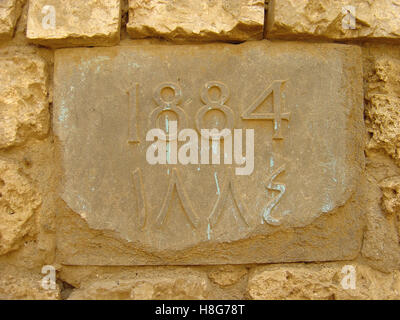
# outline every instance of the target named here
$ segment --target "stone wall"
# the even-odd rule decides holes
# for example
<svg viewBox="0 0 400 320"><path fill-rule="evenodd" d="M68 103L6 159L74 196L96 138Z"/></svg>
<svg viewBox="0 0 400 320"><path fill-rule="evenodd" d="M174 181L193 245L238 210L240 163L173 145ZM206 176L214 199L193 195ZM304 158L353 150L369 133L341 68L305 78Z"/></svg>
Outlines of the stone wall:
<svg viewBox="0 0 400 320"><path fill-rule="evenodd" d="M398 299L400 295L400 10L400 2L396 0L321 0L212 0L0 0L0 299ZM225 259L220 247L208 246L206 263L195 263L198 251L188 253L187 266L177 266L170 260L164 265L156 262L162 258L139 252L135 254L142 261L138 266L128 254L131 245L119 237L115 229L106 230L105 226L93 227L99 221L86 219L84 214L74 211L60 194L65 176L61 138L54 130L59 123L53 116L60 115L54 90L55 81L63 81L63 77L54 75L54 60L61 48L70 48L71 56L80 47L110 47L116 49L132 45L144 50L152 45L177 46L189 44L265 42L268 38L272 43L293 42L281 46L299 46L317 56L327 42L342 44L333 51L347 50L347 46L361 51L362 57L345 63L344 71L352 75L363 69L363 94L365 129L362 133L364 155L358 155L351 161L362 162L361 182L351 190L346 206L338 200L337 209L339 213L322 217L315 227L302 236L300 227L278 232L270 247L271 251L278 250L274 243L297 236L303 240L295 244L311 254L305 254L299 249L289 258L271 258L273 265L251 258L254 263L241 264L240 253L247 255L249 245L244 242L235 247L235 256ZM42 273L43 266L55 267L57 277L56 288L44 289L41 282L47 272ZM354 267L356 277L355 288L344 288L345 266ZM324 231L331 229L342 242L338 249L330 248L332 240L324 238ZM124 262L98 265L89 264L93 253L100 262L111 257ZM318 251L322 243L334 252L331 259ZM350 227L357 226L349 237L337 230ZM345 134L337 130L338 142L345 138ZM352 88L342 86L342 90L362 89L349 84ZM217 265L213 265L213 255L218 256ZM316 72L306 68L303 72ZM168 255L176 255L171 249Z"/></svg>

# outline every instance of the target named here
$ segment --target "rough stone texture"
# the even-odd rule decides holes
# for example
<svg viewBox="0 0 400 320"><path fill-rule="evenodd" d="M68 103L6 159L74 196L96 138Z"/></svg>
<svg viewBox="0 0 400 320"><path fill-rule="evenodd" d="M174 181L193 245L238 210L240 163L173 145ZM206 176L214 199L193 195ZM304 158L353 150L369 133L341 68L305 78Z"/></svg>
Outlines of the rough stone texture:
<svg viewBox="0 0 400 320"><path fill-rule="evenodd" d="M192 300L207 299L209 290L207 281L205 277L193 276L186 276L184 277L176 276L174 277L156 277L152 279L132 280L104 280L97 281L85 287L76 290L69 296L68 300L104 300L108 299L123 300Z"/></svg>
<svg viewBox="0 0 400 320"><path fill-rule="evenodd" d="M396 197L395 193L396 187L396 177L400 175L398 145L398 125L396 105L400 95L400 83L398 79L400 55L400 48L396 46L371 44L366 44L363 49L364 63L363 67L364 71L365 93L366 102L365 106L366 126L370 134L370 139L366 149L367 161L366 171L370 184L366 198L368 199L366 216L367 222L361 254L367 259L369 264L380 270L389 272L400 267L400 251L397 213L390 213L391 208L395 209ZM392 102L388 104L376 103L385 100Z"/></svg>
<svg viewBox="0 0 400 320"><path fill-rule="evenodd" d="M367 260L369 265L384 272L389 272L400 268L400 255L399 236L396 224L397 215L385 213L382 208L382 191L378 184L384 180L394 176L400 175L400 169L388 155L381 151L367 150L367 162L366 171L369 182L365 190L366 198L365 208L366 228L364 233L363 246L361 252L363 257Z"/></svg>
<svg viewBox="0 0 400 320"><path fill-rule="evenodd" d="M398 299L398 281L400 267L399 222L399 186L400 168L399 145L400 54L398 24L398 1L351 1L357 5L357 29L341 32L341 9L345 1L312 1L292 0L293 9L287 5L289 1L279 0L285 9L277 22L286 20L287 27L271 21L277 29L268 37L315 40L334 39L349 41L370 39L373 43L362 42L364 62L365 119L369 134L366 155L366 182L356 190L363 197L353 196L348 200L344 211L336 211L317 217L315 226L277 231L269 242L253 249L249 241L240 241L237 251L224 248L238 261L244 252L255 250L260 256L285 250L290 257L302 255L302 247L317 244L324 248L312 247L314 263L285 265L279 264L258 267L225 265L219 266L80 266L58 265L55 256L55 229L66 236L58 239L58 252L67 246L69 255L101 256L114 259L115 264L131 261L136 244L126 243L124 233L115 231L115 224L106 230L97 230L59 199L59 184L64 178L59 155L53 151L58 147L58 139L48 129L47 90L49 103L52 103L52 67L54 50L29 44L26 35L28 4L19 12L19 0L0 0L0 179L5 181L0 187L0 239L0 262L0 299L110 299L202 298L215 299L271 298L298 299L352 299L369 298ZM147 12L144 4L135 8L148 20L142 23L143 28L155 21L157 29L145 29L159 38L163 22L199 25L199 19L208 24L212 19L229 25L215 24L215 34L208 26L205 33L193 35L192 29L165 30L167 38L182 41L203 40L234 40L224 30L230 30L241 37L258 37L262 28L261 15L262 1L255 1L249 21L237 24L239 17L233 9L240 1L225 1L226 12L221 6L222 1L183 1L169 2L170 15L163 3ZM43 44L62 47L81 45L101 44L103 40L94 41L95 36L87 36L88 26L95 32L104 32L103 25L114 19L105 41L111 44L111 35L117 28L118 14L101 18L106 9L100 5L105 2L47 0L44 4L55 5L58 14L61 7L61 28L53 30L56 38L46 39L50 34L44 35ZM343 230L359 223L358 212L365 218L365 226L352 235L361 241L355 241L351 261L321 264L322 250L332 252L352 243L351 237L344 236ZM41 269L46 263L56 266L59 287L54 292L40 289ZM340 272L344 263L356 266L358 274L356 290L345 291L339 284L344 275ZM239 70L239 94L251 90L259 80L257 76L247 76ZM204 104L198 99L200 88L188 92L185 86L182 96L193 99L191 108L199 108ZM122 38L129 38L125 28L128 18L129 0L122 0ZM110 107L125 87L112 85L105 99ZM321 70L317 67L312 68L300 62L294 68L299 75L304 71L313 76ZM85 101L77 107L84 110L100 92L89 90ZM212 242L203 252L211 258L223 252ZM162 263L164 257L139 253L144 261ZM42 8L36 6L36 30L41 32ZM146 102L146 108L155 106L151 95L140 98L139 108ZM196 78L196 72L190 67L181 72L187 76L182 83ZM49 86L44 85L43 58L49 67ZM195 8L205 4L214 5L215 15ZM143 52L149 44L157 40L134 41ZM354 58L345 68L359 68L360 62ZM19 215L9 215L8 207L20 207ZM256 97L249 93L249 100L239 104L240 109L248 105ZM290 240L286 247L274 248L283 238ZM273 5L279 1L269 1L270 15L277 13ZM77 74L75 88L85 81L81 74ZM235 108L237 102L233 95L226 105ZM104 195L110 202L118 196L117 192ZM332 244L330 236L342 238L342 243ZM230 222L226 211L222 217L222 226ZM100 122L96 114L88 132ZM299 43L299 49L308 52L308 43ZM237 62L229 64L233 71L241 61L237 53ZM265 126L266 135L270 138L272 123ZM317 60L322 54L309 55L309 61ZM281 175L277 181L287 184L287 176ZM347 83L335 90L342 91L353 85ZM218 172L218 181L222 186L225 178ZM136 203L132 212L121 214L135 217ZM254 187L245 189L244 194L253 194ZM143 82L148 90L154 89L152 83ZM101 162L104 157L93 158L93 164ZM333 75L326 83L331 85L336 81ZM279 215L281 202L272 214ZM197 263L204 263L193 250ZM170 218L183 213L169 212ZM171 57L170 61L172 69L177 63ZM136 72L127 80L135 82ZM185 229L180 225L170 233ZM161 54L150 65L164 58ZM182 17L189 12L189 22ZM54 217L57 212L59 219L57 226ZM252 30L247 27L257 20ZM104 65L99 60L100 74ZM288 187L286 196L294 192ZM290 129L284 120L283 129ZM325 145L329 138L325 138L320 145ZM174 205L180 201L175 194ZM217 234L213 227L210 237ZM163 75L157 70L154 77ZM216 191L215 183L209 189ZM393 45L382 44L389 40ZM106 171L113 171L111 164ZM115 44L119 33L115 32ZM333 260L342 258L337 254ZM142 70L138 63L137 71Z"/></svg>
<svg viewBox="0 0 400 320"><path fill-rule="evenodd" d="M4 254L10 251L15 250L20 246L19 240L27 234L31 227L29 221L41 203L40 197L34 189L30 181L20 172L20 168L14 163L0 159L0 255Z"/></svg>
<svg viewBox="0 0 400 320"><path fill-rule="evenodd" d="M358 265L354 263L348 263L355 268L356 274L356 289L343 289L341 282L347 273L342 273L342 267L346 264L338 264L302 265L261 267L255 269L249 279L248 292L249 297L253 299L284 300L315 300L372 299L376 300L381 299L400 299L400 272L398 271L388 274L382 273L364 265Z"/></svg>
<svg viewBox="0 0 400 320"><path fill-rule="evenodd" d="M367 148L374 149L382 148L400 164L400 80L398 76L400 73L400 50L399 52L399 59L385 56L376 56L373 63L373 69L368 78L366 97L368 102L366 107L367 125L368 130L373 134Z"/></svg>
<svg viewBox="0 0 400 320"><path fill-rule="evenodd" d="M49 125L47 70L45 61L39 57L34 55L23 55L17 54L0 56L0 149L22 144L29 137L43 138L48 133Z"/></svg>
<svg viewBox="0 0 400 320"><path fill-rule="evenodd" d="M202 1L194 0L176 0L172 1L156 0L130 0L129 21L127 25L127 30L132 38L144 38L148 37L165 38L171 40L201 40L205 41L214 40L241 41L255 39L261 39L263 34L264 18L264 0L206 0Z"/></svg>
<svg viewBox="0 0 400 320"><path fill-rule="evenodd" d="M54 129L59 140L64 178L61 196L66 203L83 221L70 221L73 215L59 216L58 244L60 261L67 264L200 264L299 261L353 258L360 248L362 224L359 203L352 201L363 165L361 74L360 52L358 47L331 44L311 45L296 43L272 43L265 41L235 45L225 44L173 46L129 46L117 48L67 49L57 51L55 61L55 90ZM191 166L148 165L145 155L150 143L145 142L146 133L155 126L150 120L157 105L153 90L162 82L180 83L189 127L195 128L196 112L204 105L198 93L208 81L216 79L231 91L227 104L233 114L234 128L255 128L255 170L250 176L235 176L234 170L226 166L195 165ZM242 120L240 116L267 89L275 80L287 79L281 93L283 101L280 112L291 112L289 124L283 119L281 129L282 139L275 139L279 132L270 120ZM138 82L138 139L144 142L130 143L129 128L134 120L128 121L127 116L131 113L128 96L133 80ZM165 193L176 175L184 177L182 186L187 196L179 192ZM272 190L275 183L288 189L276 207L269 207L277 195ZM212 219L216 200L228 198L217 220ZM278 101L272 101L261 103L255 114L277 107ZM268 181L266 170L274 173L283 166L282 177ZM142 169L142 182L135 185L134 171ZM103 254L106 247L121 252L119 256ZM105 238L88 234L101 231L111 234ZM135 189L143 189L145 200L136 196ZM160 207L163 202L170 203L170 209L164 212ZM253 79L244 90L242 79ZM229 180L236 181L230 189L226 188ZM103 240L102 253L95 250ZM216 125L212 118L207 120L210 127ZM198 224L193 223L193 216L197 213ZM311 68L321 72L309 75ZM136 208L146 204L144 211ZM292 227L300 228L294 234Z"/></svg>
<svg viewBox="0 0 400 320"><path fill-rule="evenodd" d="M247 273L247 269L245 267L239 266L222 266L214 270L209 273L208 276L211 281L220 286L224 287L233 285L240 281Z"/></svg>
<svg viewBox="0 0 400 320"><path fill-rule="evenodd" d="M39 272L21 268L16 268L13 266L0 265L0 300L55 300L60 299L60 288L58 284L56 285L56 289L52 289L46 290L41 287L41 282L43 275Z"/></svg>
<svg viewBox="0 0 400 320"><path fill-rule="evenodd" d="M382 203L384 208L388 213L395 214L400 214L400 176L394 176L396 177L391 177L384 180L379 184L383 192L383 196Z"/></svg>
<svg viewBox="0 0 400 320"><path fill-rule="evenodd" d="M386 40L391 41L400 40L400 2L397 0L341 0L337 1L325 0L271 0L268 7L267 28L267 38L293 38L297 39L304 38L351 39ZM342 12L342 8L349 5L355 6L356 12L356 29L344 29L341 23L347 14Z"/></svg>
<svg viewBox="0 0 400 320"><path fill-rule="evenodd" d="M13 36L17 21L21 13L22 4L26 1L22 0L2 0L0 3L0 41L5 40L10 40Z"/></svg>
<svg viewBox="0 0 400 320"><path fill-rule="evenodd" d="M393 219L394 221L394 225L397 226L397 230L398 238L400 237L400 176L390 177L385 179L381 181L379 185L383 192L382 199L382 205L384 210L388 213L394 215Z"/></svg>
<svg viewBox="0 0 400 320"><path fill-rule="evenodd" d="M54 47L89 46L106 46L115 45L119 42L120 36L121 14L121 7L120 0L30 0L27 28L27 37L31 42L47 46ZM43 9L46 5L54 7L55 17L55 22L54 27L43 26L43 21L50 12Z"/></svg>

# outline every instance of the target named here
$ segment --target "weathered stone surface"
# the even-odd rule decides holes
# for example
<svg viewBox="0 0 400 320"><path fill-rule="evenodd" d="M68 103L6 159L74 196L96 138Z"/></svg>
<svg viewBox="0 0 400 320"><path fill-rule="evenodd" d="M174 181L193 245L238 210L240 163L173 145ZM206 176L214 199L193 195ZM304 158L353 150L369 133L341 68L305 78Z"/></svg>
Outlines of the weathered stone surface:
<svg viewBox="0 0 400 320"><path fill-rule="evenodd" d="M397 177L400 176L398 142L399 130L398 126L396 101L400 96L400 83L397 76L400 71L400 50L399 46L387 45L368 44L363 47L366 104L365 103L366 125L371 135L366 151L367 159L366 173L371 182L366 194L366 209L366 228L363 242L362 255L367 258L369 264L384 271L389 271L400 268L399 226L397 208ZM382 103L385 99L388 103Z"/></svg>
<svg viewBox="0 0 400 320"><path fill-rule="evenodd" d="M27 55L23 56L17 54L13 56L9 55L4 56L0 56L0 148L5 148L21 144L29 137L43 138L47 133L49 128L49 121L47 79L46 63L40 58L34 55Z"/></svg>
<svg viewBox="0 0 400 320"><path fill-rule="evenodd" d="M394 176L396 177L391 177L384 180L380 182L380 186L383 192L383 197L382 201L383 207L388 213L393 214L400 214L400 176Z"/></svg>
<svg viewBox="0 0 400 320"><path fill-rule="evenodd" d="M121 13L121 5L120 0L31 0L29 6L27 32L27 38L32 42L43 45L53 47L92 46L108 46L118 44L120 37Z"/></svg>
<svg viewBox="0 0 400 320"><path fill-rule="evenodd" d="M22 0L2 0L0 3L0 40L10 40L13 36L16 24L21 12L21 8L24 1Z"/></svg>
<svg viewBox="0 0 400 320"><path fill-rule="evenodd" d="M208 0L204 1L192 0L176 0L172 1L154 0L130 0L129 21L127 25L127 30L132 38L160 37L172 40L218 40L241 41L253 39L261 39L263 34L264 18L264 0Z"/></svg>
<svg viewBox="0 0 400 320"><path fill-rule="evenodd" d="M396 0L381 0L377 1L365 0L341 0L337 1L325 0L271 0L268 7L267 30L267 38L293 38L297 39L308 38L350 39L391 40L389 41L400 40L400 2ZM348 10L343 9L347 6L353 6L355 9L355 25L349 21L350 14Z"/></svg>
<svg viewBox="0 0 400 320"><path fill-rule="evenodd" d="M0 300L55 300L60 298L60 289L57 284L55 289L46 289L42 288L41 283L43 276L40 272L33 272L30 270L9 266L2 264L0 267Z"/></svg>
<svg viewBox="0 0 400 320"><path fill-rule="evenodd" d="M30 181L25 176L20 173L20 169L15 163L0 159L0 255L4 254L10 251L17 249L20 245L19 240L28 233L31 227L29 221L32 216L41 203L40 197L34 189Z"/></svg>
<svg viewBox="0 0 400 320"><path fill-rule="evenodd" d="M40 287L40 278L36 276L36 279L32 280L21 274L14 276L7 274L3 274L5 275L0 276L0 298L3 300L56 300L60 299L60 295L59 290L46 290Z"/></svg>
<svg viewBox="0 0 400 320"><path fill-rule="evenodd" d="M382 208L382 191L379 186L379 181L383 181L394 174L399 174L399 169L386 154L373 152L369 150L367 153L367 163L366 172L369 182L365 187L364 193L365 195L365 211L366 223L363 241L363 246L361 251L362 255L368 262L373 267L384 272L389 272L400 269L400 251L398 231L396 225L396 215L392 215L385 212Z"/></svg>
<svg viewBox="0 0 400 320"><path fill-rule="evenodd" d="M207 299L209 290L207 280L203 277L189 276L181 277L178 276L174 277L158 277L153 279L133 280L108 280L98 281L80 289L76 290L70 295L69 300L107 300L111 299L120 300L192 300Z"/></svg>
<svg viewBox="0 0 400 320"><path fill-rule="evenodd" d="M400 165L400 80L398 76L400 73L400 49L398 59L391 57L380 55L376 55L373 61L373 69L370 73L367 82L366 98L368 102L366 105L367 127L372 134L372 138L368 144L368 148L373 149L383 149Z"/></svg>
<svg viewBox="0 0 400 320"><path fill-rule="evenodd" d="M220 286L224 287L233 285L240 281L247 273L247 269L245 267L241 266L222 266L217 268L217 269L210 272L209 272L208 276L212 282L213 282Z"/></svg>
<svg viewBox="0 0 400 320"><path fill-rule="evenodd" d="M400 176L394 176L385 179L379 183L379 185L382 191L382 206L386 213L393 215L392 221L393 219L394 224L397 228L397 237L394 236L394 238L399 244L400 234ZM397 256L399 265L400 265L400 259L399 254L392 254L393 256Z"/></svg>
<svg viewBox="0 0 400 320"><path fill-rule="evenodd" d="M359 47L329 44L272 43L263 41L256 43L170 46L166 45L130 46L115 48L65 49L56 51L55 66L54 129L59 142L64 176L61 195L67 206L78 214L66 213L58 215L58 256L63 263L75 265L96 264L199 264L329 260L353 258L360 249L362 234L361 210L354 197L363 163L362 75ZM145 140L146 132L178 114L182 117L179 128L220 127L221 120L234 128L255 129L255 168L250 175L235 176L235 165L150 165L146 160L146 152L151 143ZM211 82L228 91L224 109L209 110L207 93L215 100L220 90ZM158 108L173 90L183 91L177 109L171 101L163 108ZM254 114L266 118L271 111L278 118L287 117L280 124L272 119L242 119ZM197 122L200 110L206 110L205 123ZM245 112L252 106L254 112ZM275 94L270 90L275 85Z"/></svg>
<svg viewBox="0 0 400 320"><path fill-rule="evenodd" d="M344 277L350 273L346 268L342 274L343 264L309 265L273 266L256 268L250 277L248 287L248 294L251 299L272 300L280 300L284 299L291 300L322 300L364 299L400 299L400 273L397 271L390 274L381 273L367 266L350 263L354 268L356 274L355 289L349 288L345 289L348 283L345 278L344 289L342 283Z"/></svg>

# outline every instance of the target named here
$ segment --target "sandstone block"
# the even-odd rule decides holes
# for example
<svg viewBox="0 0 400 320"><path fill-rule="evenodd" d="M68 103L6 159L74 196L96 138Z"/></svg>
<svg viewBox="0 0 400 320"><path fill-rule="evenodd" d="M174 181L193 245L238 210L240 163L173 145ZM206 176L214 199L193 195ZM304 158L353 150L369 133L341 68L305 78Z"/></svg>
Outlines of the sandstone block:
<svg viewBox="0 0 400 320"><path fill-rule="evenodd" d="M15 163L0 159L0 255L7 253L18 248L20 244L19 240L29 232L31 228L29 221L41 203L41 199L29 180L25 176L20 173L20 169Z"/></svg>
<svg viewBox="0 0 400 320"><path fill-rule="evenodd" d="M380 182L379 186L381 187L383 195L382 198L382 207L387 213L395 215L395 220L397 228L398 236L400 238L400 222L399 224L400 218L400 176L396 176L387 178Z"/></svg>
<svg viewBox="0 0 400 320"><path fill-rule="evenodd" d="M0 275L0 300L55 300L60 299L60 291L58 285L55 290L46 290L41 287L41 280L43 276L42 274L33 274L27 271L13 272L7 269L2 271Z"/></svg>
<svg viewBox="0 0 400 320"><path fill-rule="evenodd" d="M21 8L24 1L22 0L2 0L0 3L0 40L10 40L13 36L17 21L19 17L21 12Z"/></svg>
<svg viewBox="0 0 400 320"><path fill-rule="evenodd" d="M151 0L130 0L129 19L127 26L127 30L132 38L143 38L150 37L163 38L171 40L201 40L205 41L210 40L241 41L262 38L264 22L264 1L258 0L207 0L203 1L193 0L177 0L173 1Z"/></svg>
<svg viewBox="0 0 400 320"><path fill-rule="evenodd" d="M382 201L383 207L385 211L391 214L400 214L400 200L399 196L400 192L400 176L394 176L396 177L391 177L384 180L380 182L380 186L383 192L383 197Z"/></svg>
<svg viewBox="0 0 400 320"><path fill-rule="evenodd" d="M179 277L160 277L152 279L134 280L106 280L94 282L86 287L74 291L69 298L69 300L107 300L111 299L122 300L198 300L207 298L209 290L206 279L193 276Z"/></svg>
<svg viewBox="0 0 400 320"><path fill-rule="evenodd" d="M303 265L283 266L265 267L257 268L250 277L248 287L248 293L251 299L270 300L280 300L284 299L293 300L364 300L369 299L373 300L386 299L400 299L400 274L398 271L388 274L377 271L367 266L354 264L348 264L353 268L355 277L354 286L348 279L344 279L345 275L349 275L350 269L342 269L345 264L328 264L326 265Z"/></svg>
<svg viewBox="0 0 400 320"><path fill-rule="evenodd" d="M363 257L367 259L369 264L375 268L382 271L389 272L393 270L399 269L400 265L399 238L399 234L396 225L397 215L385 213L382 208L382 200L383 206L387 205L387 199L394 200L394 194L389 195L394 190L388 190L386 186L394 187L393 184L387 184L388 180L384 179L380 184L384 194L382 199L382 192L377 182L372 179L371 183L366 186L364 192L366 196L365 207L366 225L364 234L363 245L361 252ZM380 168L368 166L367 171L368 176L372 176L372 174L381 170L387 172L388 168L373 158L372 159ZM370 157L368 160L371 161Z"/></svg>
<svg viewBox="0 0 400 320"><path fill-rule="evenodd" d="M224 264L327 260L353 258L360 250L362 235L361 207L358 198L359 174L363 167L363 148L362 81L360 51L358 47L332 44L274 43L262 41L238 45L222 44L170 46L166 45L137 45L109 48L64 49L56 51L55 64L54 128L59 144L64 177L61 195L68 209L58 216L58 256L61 262L69 265ZM167 162L152 164L146 156L154 146L146 137L153 128L168 130L173 119L178 120L179 129L192 129L197 140L204 143L205 149L196 143L193 153L205 151L209 163L202 162L186 164L173 162L173 145L166 146ZM254 141L245 142L249 150L254 149L254 169L244 174L237 171L246 165L225 161L232 149L210 145L209 138L200 138L201 128L242 129L243 138L254 129ZM209 159L219 155L220 165ZM251 168L249 151L247 164ZM172 131L168 138L174 142Z"/></svg>
<svg viewBox="0 0 400 320"><path fill-rule="evenodd" d="M31 42L52 47L89 46L108 46L118 44L120 37L121 11L121 5L120 0L76 0L72 1L68 0L31 0L29 6L27 29L27 37Z"/></svg>
<svg viewBox="0 0 400 320"><path fill-rule="evenodd" d="M269 2L267 22L267 38L290 38L294 39L309 38L319 38L343 40L357 39L380 40L395 41L400 39L400 6L397 1L389 0L381 0L377 1L361 0L352 1L348 0L333 1L327 0L273 0Z"/></svg>
<svg viewBox="0 0 400 320"><path fill-rule="evenodd" d="M367 87L366 96L367 102L366 106L367 126L368 131L372 133L372 138L368 144L368 148L373 149L382 149L388 154L400 165L400 81L397 76L400 72L400 53L398 58L381 55L373 56L372 69L367 79Z"/></svg>
<svg viewBox="0 0 400 320"><path fill-rule="evenodd" d="M34 55L20 55L18 54L13 56L9 55L0 57L0 149L22 144L29 137L43 138L47 133L49 128L48 96L47 81L48 78L46 64L42 59Z"/></svg>
<svg viewBox="0 0 400 320"><path fill-rule="evenodd" d="M247 270L245 267L241 266L222 266L214 270L209 273L208 276L210 280L220 286L224 287L233 285L237 283L247 274Z"/></svg>

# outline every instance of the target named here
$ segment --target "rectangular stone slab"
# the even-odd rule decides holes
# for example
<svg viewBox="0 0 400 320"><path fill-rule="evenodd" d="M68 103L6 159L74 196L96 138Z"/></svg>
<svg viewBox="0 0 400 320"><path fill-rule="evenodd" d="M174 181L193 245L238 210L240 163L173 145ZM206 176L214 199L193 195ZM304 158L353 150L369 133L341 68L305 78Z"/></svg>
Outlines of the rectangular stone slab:
<svg viewBox="0 0 400 320"><path fill-rule="evenodd" d="M83 265L229 264L336 260L353 258L359 252L362 236L361 200L358 195L360 174L364 164L363 145L363 116L361 56L359 47L338 44L274 43L266 40L241 44L168 45L135 43L120 47L65 49L57 50L55 57L55 88L53 122L61 164L60 206L57 215L57 258L62 264ZM205 128L254 129L254 171L249 175L236 175L238 165L220 164L148 164L145 154L152 143L145 140L147 132L155 127L164 128L170 120L178 120L178 128Z"/></svg>

